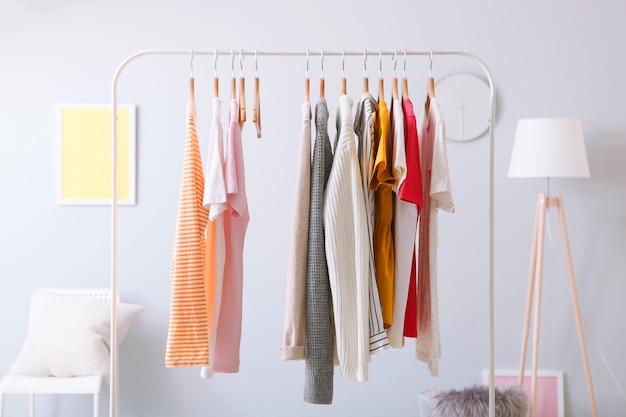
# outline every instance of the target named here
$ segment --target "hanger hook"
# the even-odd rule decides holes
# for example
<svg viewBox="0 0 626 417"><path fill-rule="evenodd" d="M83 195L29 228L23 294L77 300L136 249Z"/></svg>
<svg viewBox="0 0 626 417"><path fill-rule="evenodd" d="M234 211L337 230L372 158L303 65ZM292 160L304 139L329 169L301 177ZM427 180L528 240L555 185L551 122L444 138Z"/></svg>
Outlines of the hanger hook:
<svg viewBox="0 0 626 417"><path fill-rule="evenodd" d="M382 49L380 49L379 52L379 77L382 78Z"/></svg>
<svg viewBox="0 0 626 417"><path fill-rule="evenodd" d="M403 64L403 77L405 77L406 73L406 63L407 53L406 49L404 49L403 56L404 57Z"/></svg>
<svg viewBox="0 0 626 417"><path fill-rule="evenodd" d="M214 51L214 77L217 77L217 61L218 57L217 50L216 48Z"/></svg>
<svg viewBox="0 0 626 417"><path fill-rule="evenodd" d="M234 49L231 49L231 75L234 79Z"/></svg>
<svg viewBox="0 0 626 417"><path fill-rule="evenodd" d="M429 56L429 76L432 76L432 71L433 57L433 53L432 49L430 49Z"/></svg>
<svg viewBox="0 0 626 417"><path fill-rule="evenodd" d="M345 75L345 52L342 48L342 71L341 73L343 78Z"/></svg>
<svg viewBox="0 0 626 417"><path fill-rule="evenodd" d="M364 77L367 77L367 51L368 50L364 49L363 56L364 75Z"/></svg>
<svg viewBox="0 0 626 417"><path fill-rule="evenodd" d="M310 54L308 48L306 51L306 65L305 78L309 78L309 62Z"/></svg>
<svg viewBox="0 0 626 417"><path fill-rule="evenodd" d="M393 66L393 76L395 79L396 75L397 57L397 50L394 50L393 61L394 65Z"/></svg>
<svg viewBox="0 0 626 417"><path fill-rule="evenodd" d="M193 79L193 57L194 59L193 52L193 48L191 48L190 51L190 75Z"/></svg>
<svg viewBox="0 0 626 417"><path fill-rule="evenodd" d="M258 52L255 48L255 56L254 54L255 60L255 77L258 77Z"/></svg>
<svg viewBox="0 0 626 417"><path fill-rule="evenodd" d="M243 53L243 49L240 49L239 56L240 72L240 76L243 77L243 59L244 61Z"/></svg>
<svg viewBox="0 0 626 417"><path fill-rule="evenodd" d="M321 78L324 78L324 51L322 48L321 53L321 68L320 75L321 73Z"/></svg>

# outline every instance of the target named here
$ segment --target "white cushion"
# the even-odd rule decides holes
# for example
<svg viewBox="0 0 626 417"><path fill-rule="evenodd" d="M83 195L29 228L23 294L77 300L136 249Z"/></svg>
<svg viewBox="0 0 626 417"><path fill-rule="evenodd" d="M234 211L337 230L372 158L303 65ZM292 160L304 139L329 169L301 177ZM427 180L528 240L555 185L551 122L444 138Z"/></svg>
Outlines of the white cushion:
<svg viewBox="0 0 626 417"><path fill-rule="evenodd" d="M41 377L9 374L4 376L0 382L0 393L11 394L33 393L34 394L100 394L103 376L99 375L76 377Z"/></svg>
<svg viewBox="0 0 626 417"><path fill-rule="evenodd" d="M9 370L10 374L63 377L101 375L108 379L110 351L110 302L66 296L43 290L35 294L32 299L28 334L18 357ZM118 303L118 343L122 341L133 321L142 310L143 306L132 304Z"/></svg>

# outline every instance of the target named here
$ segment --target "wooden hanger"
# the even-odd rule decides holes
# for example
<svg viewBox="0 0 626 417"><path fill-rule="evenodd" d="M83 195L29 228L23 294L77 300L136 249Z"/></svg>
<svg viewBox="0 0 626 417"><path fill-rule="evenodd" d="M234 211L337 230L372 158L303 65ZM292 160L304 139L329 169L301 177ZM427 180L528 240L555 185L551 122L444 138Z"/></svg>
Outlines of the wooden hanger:
<svg viewBox="0 0 626 417"><path fill-rule="evenodd" d="M392 80L392 98L393 100L397 100L399 99L398 90L398 81L397 77L393 77Z"/></svg>
<svg viewBox="0 0 626 417"><path fill-rule="evenodd" d="M430 99L434 99L435 97L435 82L433 77L428 77L428 94Z"/></svg>
<svg viewBox="0 0 626 417"><path fill-rule="evenodd" d="M431 100L435 98L434 82L434 78L429 76L427 80L428 95L426 100L425 107L425 119L427 123L429 118L429 113Z"/></svg>
<svg viewBox="0 0 626 417"><path fill-rule="evenodd" d="M364 94L369 92L369 81L367 75L367 52L368 51L364 50L363 61L364 66L363 85L363 92Z"/></svg>
<svg viewBox="0 0 626 417"><path fill-rule="evenodd" d="M408 80L406 77L406 50L404 50L403 64L402 81L402 95L403 99L409 99L408 84Z"/></svg>
<svg viewBox="0 0 626 417"><path fill-rule="evenodd" d="M254 91L253 114L253 123L255 124L257 135L257 139L262 137L261 125L260 102L260 81L258 75L258 55L255 49L255 74Z"/></svg>
<svg viewBox="0 0 626 417"><path fill-rule="evenodd" d="M246 111L245 88L245 78L240 76L239 83L239 120L241 128L243 128L243 126L246 121Z"/></svg>
<svg viewBox="0 0 626 417"><path fill-rule="evenodd" d="M342 69L341 88L341 93L342 95L346 95L347 87L347 81L345 77L345 53L342 49Z"/></svg>
<svg viewBox="0 0 626 417"><path fill-rule="evenodd" d="M304 101L309 103L310 99L310 89L309 68L309 52L307 48L306 57L306 67L304 83Z"/></svg>
<svg viewBox="0 0 626 417"><path fill-rule="evenodd" d="M259 77L255 77L254 91L253 114L253 122L256 126L257 138L261 138L262 136L261 124L260 101L260 92L259 83L260 85Z"/></svg>
<svg viewBox="0 0 626 417"><path fill-rule="evenodd" d="M240 50L239 58L240 66L239 92L239 120L240 126L242 129L246 121L246 111L245 88L245 79L243 73L243 52L244 51Z"/></svg>
<svg viewBox="0 0 626 417"><path fill-rule="evenodd" d="M320 82L320 94L319 92L320 99L324 99L325 97L325 90L324 69L324 52L322 49L321 54L321 61Z"/></svg>
<svg viewBox="0 0 626 417"><path fill-rule="evenodd" d="M384 80L382 76L382 51L380 51L379 54L379 69L378 90L378 100L380 101L384 101Z"/></svg>
<svg viewBox="0 0 626 417"><path fill-rule="evenodd" d="M429 113L431 100L435 98L435 84L434 79L432 76L432 49L430 52L429 75L427 81L427 85L428 93L425 105L425 120L428 124L429 117Z"/></svg>
<svg viewBox="0 0 626 417"><path fill-rule="evenodd" d="M190 52L190 68L189 89L189 97L190 101L195 99L194 90L195 90L194 85L193 64L193 49L191 49Z"/></svg>
<svg viewBox="0 0 626 417"><path fill-rule="evenodd" d="M406 77L402 77L402 98L409 98L409 81Z"/></svg>
<svg viewBox="0 0 626 417"><path fill-rule="evenodd" d="M309 102L310 100L310 80L307 76L304 81L304 100L305 102Z"/></svg>
<svg viewBox="0 0 626 417"><path fill-rule="evenodd" d="M231 100L236 100L236 78L234 74L234 52L235 51L231 50Z"/></svg>
<svg viewBox="0 0 626 417"><path fill-rule="evenodd" d="M397 57L397 53L395 50L393 60L394 64L393 68L392 87L392 97L393 101L398 100L398 80L396 74Z"/></svg>
<svg viewBox="0 0 626 417"><path fill-rule="evenodd" d="M409 99L408 83L408 79L405 77L403 77L402 80L402 97L405 99Z"/></svg>
<svg viewBox="0 0 626 417"><path fill-rule="evenodd" d="M429 74L427 85L428 87L428 95L430 99L434 99L435 97L435 84L434 79L432 76L432 72L433 54L431 49L430 53Z"/></svg>
<svg viewBox="0 0 626 417"><path fill-rule="evenodd" d="M217 98L219 97L219 79L217 75L217 50L215 50L214 59L214 76L213 83L214 97Z"/></svg>

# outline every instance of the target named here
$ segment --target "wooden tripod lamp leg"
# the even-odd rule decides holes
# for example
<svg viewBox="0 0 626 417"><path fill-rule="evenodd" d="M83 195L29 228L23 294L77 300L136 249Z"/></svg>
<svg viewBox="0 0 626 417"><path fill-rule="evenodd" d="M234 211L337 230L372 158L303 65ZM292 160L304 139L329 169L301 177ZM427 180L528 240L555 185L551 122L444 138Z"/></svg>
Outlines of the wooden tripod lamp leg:
<svg viewBox="0 0 626 417"><path fill-rule="evenodd" d="M597 407L593 388L585 341L582 319L578 298L571 254L565 216L562 196L559 194L556 198L555 204L557 207L559 214L563 243L566 259L570 292L572 300L577 329L584 366L587 383L591 404L593 417L598 417Z"/></svg>
<svg viewBox="0 0 626 417"><path fill-rule="evenodd" d="M545 210L545 208L542 204L542 196L539 195L537 203L531 253L529 272L527 292L524 317L524 322L521 353L519 375L518 384L522 387L523 385L525 369L527 346L529 333L531 312L532 308L533 292L534 288L537 253L537 244L539 237L539 219L541 210Z"/></svg>
<svg viewBox="0 0 626 417"><path fill-rule="evenodd" d="M536 413L537 370L538 366L538 357L540 333L540 323L542 282L544 243L545 220L547 209L547 198L545 194L540 194L538 204L540 207L538 221L538 229L537 252L535 270L535 274L533 332L533 352L532 369L531 392L530 417L535 417Z"/></svg>

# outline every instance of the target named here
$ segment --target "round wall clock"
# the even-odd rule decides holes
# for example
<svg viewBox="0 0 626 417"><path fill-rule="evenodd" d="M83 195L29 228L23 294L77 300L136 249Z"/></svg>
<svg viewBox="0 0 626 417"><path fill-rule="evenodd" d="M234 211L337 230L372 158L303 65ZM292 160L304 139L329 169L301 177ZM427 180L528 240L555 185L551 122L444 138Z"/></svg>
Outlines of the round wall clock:
<svg viewBox="0 0 626 417"><path fill-rule="evenodd" d="M471 74L454 74L441 79L436 85L436 96L439 102L445 122L447 138L456 141L469 141L480 137L488 130L490 113L490 88L486 81L479 77Z"/></svg>

